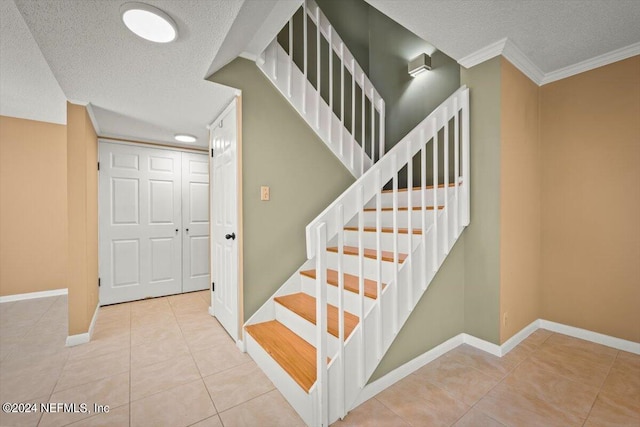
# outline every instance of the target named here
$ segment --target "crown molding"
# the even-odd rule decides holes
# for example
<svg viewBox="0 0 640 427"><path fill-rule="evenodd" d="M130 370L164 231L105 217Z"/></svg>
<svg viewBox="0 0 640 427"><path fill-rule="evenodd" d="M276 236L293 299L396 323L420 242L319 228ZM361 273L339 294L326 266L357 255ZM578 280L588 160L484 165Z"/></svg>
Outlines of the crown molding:
<svg viewBox="0 0 640 427"><path fill-rule="evenodd" d="M470 68L495 57L501 55L510 62L531 80L539 86L543 85L603 66L638 55L640 55L640 42L613 51L551 72L545 73L508 38L504 38L462 58L458 63L465 68Z"/></svg>
<svg viewBox="0 0 640 427"><path fill-rule="evenodd" d="M543 85L603 66L622 60L638 55L640 55L640 42L638 42L633 44L578 63L573 65L562 68L552 72L546 73L542 81Z"/></svg>
<svg viewBox="0 0 640 427"><path fill-rule="evenodd" d="M464 57L457 62L465 68L470 68L486 61L502 54L508 39L504 38L500 40L482 48Z"/></svg>

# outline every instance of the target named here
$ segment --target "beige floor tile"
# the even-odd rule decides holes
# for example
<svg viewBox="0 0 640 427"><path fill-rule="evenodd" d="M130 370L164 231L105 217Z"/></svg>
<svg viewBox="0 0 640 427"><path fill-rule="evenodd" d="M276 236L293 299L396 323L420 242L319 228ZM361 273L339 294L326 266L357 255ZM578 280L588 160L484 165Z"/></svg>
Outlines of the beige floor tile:
<svg viewBox="0 0 640 427"><path fill-rule="evenodd" d="M441 357L423 367L414 373L421 381L427 381L436 385L444 389L457 399L469 405L473 405L493 387L497 384L499 380L488 376L473 368L446 357Z"/></svg>
<svg viewBox="0 0 640 427"><path fill-rule="evenodd" d="M567 413L546 402L521 393L517 390L503 383L493 389L473 407L483 412L492 418L506 425L522 427L537 427L541 426L550 427L560 427L581 426L585 420Z"/></svg>
<svg viewBox="0 0 640 427"><path fill-rule="evenodd" d="M77 427L125 427L129 426L129 419L130 405L127 404L110 410L108 413L104 413L98 414L86 419L70 424L70 426Z"/></svg>
<svg viewBox="0 0 640 427"><path fill-rule="evenodd" d="M575 338L560 334L552 334L540 347L540 351L553 349L554 352L565 354L571 357L583 359L590 362L608 367L612 365L616 357L618 350L598 344Z"/></svg>
<svg viewBox="0 0 640 427"><path fill-rule="evenodd" d="M103 337L93 337L91 341L88 343L72 347L70 351L69 360L72 361L101 356L113 353L117 353L128 350L130 346L130 335L121 335L107 338Z"/></svg>
<svg viewBox="0 0 640 427"><path fill-rule="evenodd" d="M634 371L621 364L614 364L605 381L602 387L602 392L625 397L640 402L640 373Z"/></svg>
<svg viewBox="0 0 640 427"><path fill-rule="evenodd" d="M171 308L168 301L168 297L161 297L159 298L154 298L133 302L131 308L131 314L132 318L154 312L171 312Z"/></svg>
<svg viewBox="0 0 640 427"><path fill-rule="evenodd" d="M118 321L120 320L115 320L108 322L97 322L92 335L92 341L99 339L114 339L118 337L130 337L131 331L131 326L129 320Z"/></svg>
<svg viewBox="0 0 640 427"><path fill-rule="evenodd" d="M47 369L60 373L68 360L69 352L60 352L50 355L46 355L38 353L27 353L22 351L18 351L8 357L0 363L0 378L7 374L12 375L16 372L24 370L26 371L33 370L37 371Z"/></svg>
<svg viewBox="0 0 640 427"><path fill-rule="evenodd" d="M187 294L176 295L169 297L169 302L172 309L175 314L198 313L206 313L208 306L202 298L196 293L189 293Z"/></svg>
<svg viewBox="0 0 640 427"><path fill-rule="evenodd" d="M631 426L636 427L640 426L640 402L636 400L631 399L621 396L601 392L598 396L585 425L604 426Z"/></svg>
<svg viewBox="0 0 640 427"><path fill-rule="evenodd" d="M460 401L456 400L453 396L443 389L420 379L414 375L410 375L376 396L379 401L412 425L421 426L449 426L469 410L469 406Z"/></svg>
<svg viewBox="0 0 640 427"><path fill-rule="evenodd" d="M192 425L191 427L223 427L222 421L220 419L219 415L215 415L213 416L208 418Z"/></svg>
<svg viewBox="0 0 640 427"><path fill-rule="evenodd" d="M610 369L610 365L599 363L579 357L576 357L568 352L563 350L559 350L557 346L551 347L546 347L543 345L530 356L529 360L540 368L556 375L562 376L571 380L580 382L584 384L596 387L600 387L603 383Z"/></svg>
<svg viewBox="0 0 640 427"><path fill-rule="evenodd" d="M16 371L12 371L2 375L0 387L0 402L23 402L41 396L49 396L53 390L60 374L60 370L52 370L46 367L37 370L26 368Z"/></svg>
<svg viewBox="0 0 640 427"><path fill-rule="evenodd" d="M205 328L193 330L183 330L182 333L190 349L193 353L212 347L220 345L221 342L227 342L230 338L228 334L223 329L215 327Z"/></svg>
<svg viewBox="0 0 640 427"><path fill-rule="evenodd" d="M507 359L502 359L465 344L457 347L445 355L445 358L449 358L457 362L474 368L480 371L484 374L499 379L501 379L517 365L515 361Z"/></svg>
<svg viewBox="0 0 640 427"><path fill-rule="evenodd" d="M123 303L121 304L117 304L106 306L100 307L98 314L97 320L96 322L110 323L111 322L126 322L130 321L131 315L131 303Z"/></svg>
<svg viewBox="0 0 640 427"><path fill-rule="evenodd" d="M154 312L149 312L131 317L131 331L134 332L140 329L147 329L151 327L156 328L162 328L171 327L178 324L177 323L175 315L170 311L162 311Z"/></svg>
<svg viewBox="0 0 640 427"><path fill-rule="evenodd" d="M170 389L131 403L131 426L177 427L187 426L215 415L216 411L202 380L199 380Z"/></svg>
<svg viewBox="0 0 640 427"><path fill-rule="evenodd" d="M158 326L159 325L151 323L147 327L138 329L132 328L131 337L131 345L136 346L156 341L175 339L181 337L182 334L176 322L172 323L174 324Z"/></svg>
<svg viewBox="0 0 640 427"><path fill-rule="evenodd" d="M190 355L189 349L184 339L180 336L173 336L164 340L157 341L153 341L135 346L131 348L131 359L132 367L136 368L150 365L181 357Z"/></svg>
<svg viewBox="0 0 640 427"><path fill-rule="evenodd" d="M190 332L196 330L200 330L204 328L213 329L223 331L222 327L219 323L216 318L205 312L193 312L191 313L176 313L176 318L179 325L183 332Z"/></svg>
<svg viewBox="0 0 640 427"><path fill-rule="evenodd" d="M205 302L207 306L209 306L211 302L211 294L210 290L205 290L203 291L196 292Z"/></svg>
<svg viewBox="0 0 640 427"><path fill-rule="evenodd" d="M240 351L230 338L227 340L220 340L219 345L195 352L193 354L194 359L202 376L205 377L245 363L251 360L248 354Z"/></svg>
<svg viewBox="0 0 640 427"><path fill-rule="evenodd" d="M339 420L332 424L333 427L367 427L390 426L398 427L409 426L404 420L377 400L374 398L367 401L348 413L344 420Z"/></svg>
<svg viewBox="0 0 640 427"><path fill-rule="evenodd" d="M251 361L228 370L209 376L204 379L205 384L218 411L221 412L240 404L274 389L274 386L255 363Z"/></svg>
<svg viewBox="0 0 640 427"><path fill-rule="evenodd" d="M130 365L130 351L128 348L119 352L111 353L101 356L77 360L68 361L64 368L56 386L56 392L80 385L88 383L129 371Z"/></svg>
<svg viewBox="0 0 640 427"><path fill-rule="evenodd" d="M90 413L48 413L44 414L40 423L39 427L63 426L79 420L91 417L94 413L94 404L108 406L110 410L129 403L129 373L125 372L117 375L58 392L54 393L49 400L49 402L58 403L87 403Z"/></svg>
<svg viewBox="0 0 640 427"><path fill-rule="evenodd" d="M34 411L31 407L29 412L19 413L7 413L3 411L0 411L0 426L5 427L32 427L37 426L42 415L38 407L38 411ZM39 404L48 400L48 395L39 398L23 400L22 403ZM14 400L11 400L12 403L18 403ZM1 402L4 403L5 399Z"/></svg>
<svg viewBox="0 0 640 427"><path fill-rule="evenodd" d="M583 419L586 418L598 394L598 388L567 379L563 377L544 370L534 363L529 361L525 361L509 375L505 379L503 383L520 392L546 402L561 410Z"/></svg>
<svg viewBox="0 0 640 427"><path fill-rule="evenodd" d="M134 401L150 395L156 393L187 383L192 382L201 378L200 374L191 356L189 355L150 365L139 367L133 367L131 373L131 400Z"/></svg>
<svg viewBox="0 0 640 427"><path fill-rule="evenodd" d="M279 392L274 390L219 414L225 427L252 427L256 426L265 427L277 427L288 426L286 427L306 426L302 420L286 401Z"/></svg>
<svg viewBox="0 0 640 427"><path fill-rule="evenodd" d="M615 362L614 363L614 368L624 370L634 375L640 375L640 355L630 353L623 351L619 351Z"/></svg>
<svg viewBox="0 0 640 427"><path fill-rule="evenodd" d="M476 409L472 408L461 418L452 426L455 427L504 427L504 425L480 411Z"/></svg>

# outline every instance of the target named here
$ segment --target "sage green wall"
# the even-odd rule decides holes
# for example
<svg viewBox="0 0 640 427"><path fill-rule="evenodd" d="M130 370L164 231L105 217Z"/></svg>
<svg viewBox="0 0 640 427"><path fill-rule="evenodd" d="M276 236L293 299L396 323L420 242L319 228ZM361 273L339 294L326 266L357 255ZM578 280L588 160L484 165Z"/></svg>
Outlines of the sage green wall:
<svg viewBox="0 0 640 427"><path fill-rule="evenodd" d="M497 57L469 69L461 68L461 83L470 87L470 102L471 214L471 222L463 234L465 252L464 259L465 281L464 303L465 311L465 332L482 339L499 344L500 336L499 310L500 306L500 168L501 132L501 57Z"/></svg>
<svg viewBox="0 0 640 427"><path fill-rule="evenodd" d="M353 177L259 69L254 62L238 58L213 75L209 80L242 90L242 139L244 256L244 315L245 321L306 261L305 226L339 196L354 181ZM260 201L260 188L263 184L271 187L271 201Z"/></svg>

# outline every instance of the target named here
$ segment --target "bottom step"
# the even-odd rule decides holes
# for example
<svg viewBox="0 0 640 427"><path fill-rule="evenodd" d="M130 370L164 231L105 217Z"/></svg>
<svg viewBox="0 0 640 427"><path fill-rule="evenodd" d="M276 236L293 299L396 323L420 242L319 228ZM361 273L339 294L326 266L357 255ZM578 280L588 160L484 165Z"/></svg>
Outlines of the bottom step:
<svg viewBox="0 0 640 427"><path fill-rule="evenodd" d="M310 389L316 381L317 370L316 369L316 348L276 320L246 326L245 329L262 348L294 379L294 381L308 393Z"/></svg>

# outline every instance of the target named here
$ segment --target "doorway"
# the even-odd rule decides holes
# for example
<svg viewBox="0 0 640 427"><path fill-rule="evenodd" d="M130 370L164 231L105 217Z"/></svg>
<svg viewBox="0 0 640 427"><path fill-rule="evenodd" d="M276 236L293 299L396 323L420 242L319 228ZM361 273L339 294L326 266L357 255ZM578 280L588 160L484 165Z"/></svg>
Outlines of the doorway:
<svg viewBox="0 0 640 427"><path fill-rule="evenodd" d="M104 305L206 289L209 287L209 164L208 155L161 148L151 148L138 145L99 140L99 241L100 305Z"/></svg>

